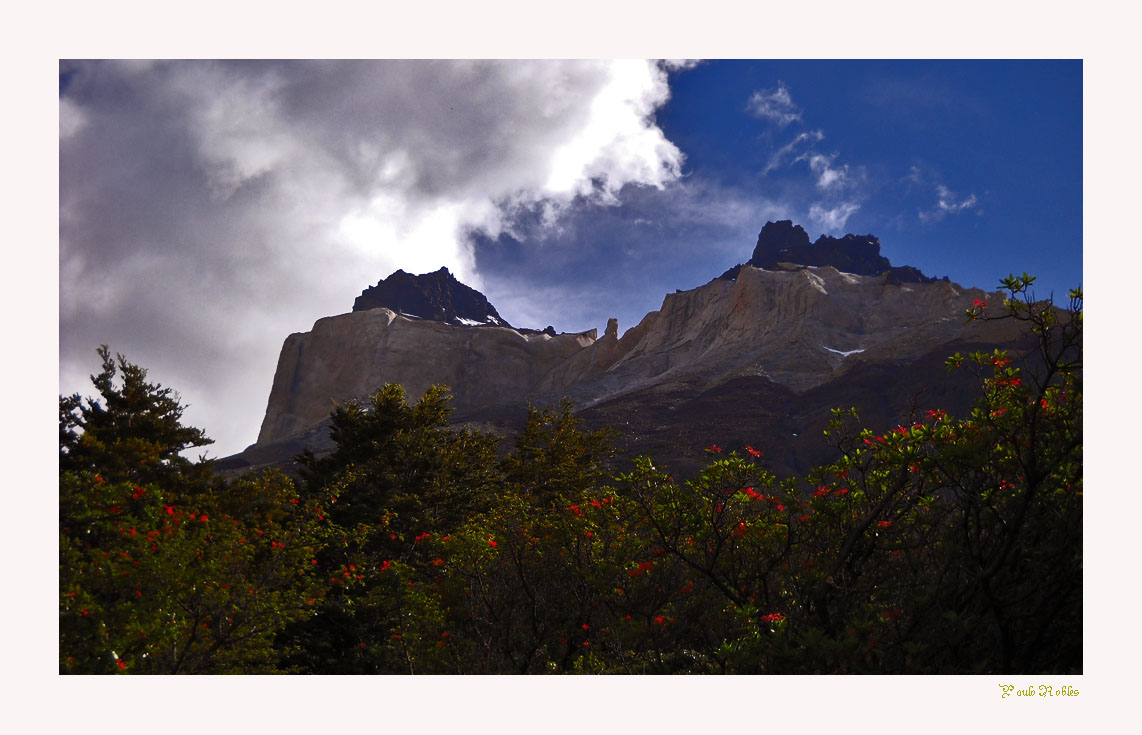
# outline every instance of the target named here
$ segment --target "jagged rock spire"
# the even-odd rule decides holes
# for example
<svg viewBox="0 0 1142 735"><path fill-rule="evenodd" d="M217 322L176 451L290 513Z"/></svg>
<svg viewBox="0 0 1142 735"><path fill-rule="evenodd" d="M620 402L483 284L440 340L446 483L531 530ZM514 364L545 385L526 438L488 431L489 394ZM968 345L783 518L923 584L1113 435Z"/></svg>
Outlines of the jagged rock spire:
<svg viewBox="0 0 1142 735"><path fill-rule="evenodd" d="M751 258L745 265L768 270L777 270L780 263L810 266L831 266L840 271L860 275L874 275L889 274L888 280L892 283L927 283L937 280L910 266L894 267L888 259L880 254L880 243L878 238L872 235L847 234L841 238L823 235L811 244L805 229L789 220L767 222L760 233ZM723 274L721 278L735 279L742 266L736 266Z"/></svg>
<svg viewBox="0 0 1142 735"><path fill-rule="evenodd" d="M353 312L384 307L410 316L456 324L470 324L474 323L512 326L499 316L495 308L482 293L458 281L445 266L434 272L415 276L399 269L377 284L364 290L354 303Z"/></svg>

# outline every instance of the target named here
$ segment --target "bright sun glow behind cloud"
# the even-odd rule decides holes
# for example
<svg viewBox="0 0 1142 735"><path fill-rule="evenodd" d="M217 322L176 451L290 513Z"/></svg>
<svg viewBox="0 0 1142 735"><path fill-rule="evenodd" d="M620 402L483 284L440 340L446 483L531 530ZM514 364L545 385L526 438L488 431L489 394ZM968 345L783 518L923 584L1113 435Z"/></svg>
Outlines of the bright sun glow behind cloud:
<svg viewBox="0 0 1142 735"><path fill-rule="evenodd" d="M191 405L187 418L217 439L219 453L237 451L256 435L281 341L321 317L347 311L357 293L399 267L418 274L446 266L471 286L481 288L470 236L474 231L497 237L521 213L537 211L550 226L578 196L612 204L626 184L661 187L679 177L683 156L654 123L653 114L670 97L666 71L653 61L609 62L63 62L70 81L60 99L60 390L86 392L95 347L105 342L182 391ZM236 360L249 378L234 379Z"/></svg>

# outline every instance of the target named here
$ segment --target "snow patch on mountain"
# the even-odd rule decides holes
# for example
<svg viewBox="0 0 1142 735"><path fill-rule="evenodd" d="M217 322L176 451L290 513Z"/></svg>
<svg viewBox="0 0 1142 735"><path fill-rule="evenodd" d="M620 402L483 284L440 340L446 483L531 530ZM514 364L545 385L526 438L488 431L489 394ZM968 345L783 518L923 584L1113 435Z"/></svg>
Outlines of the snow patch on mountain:
<svg viewBox="0 0 1142 735"><path fill-rule="evenodd" d="M824 345L820 345L825 349L831 352L841 355L842 357L846 357L854 354L861 353L865 351L864 349L857 349L846 351L837 350Z"/></svg>

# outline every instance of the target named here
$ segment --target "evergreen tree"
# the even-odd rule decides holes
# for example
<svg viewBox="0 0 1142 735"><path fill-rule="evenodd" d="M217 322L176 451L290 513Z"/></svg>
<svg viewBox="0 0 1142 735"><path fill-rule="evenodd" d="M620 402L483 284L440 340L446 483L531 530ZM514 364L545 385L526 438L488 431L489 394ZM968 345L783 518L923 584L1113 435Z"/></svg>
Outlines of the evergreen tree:
<svg viewBox="0 0 1142 735"><path fill-rule="evenodd" d="M183 407L177 394L170 389L147 381L147 371L118 354L112 359L108 346L104 345L97 350L102 362L102 372L90 378L98 392L98 399L84 399L78 394L60 398L60 444L59 459L61 471L99 471L106 480L144 483L177 479L184 481L194 474L194 463L180 455L184 451L214 443L202 430L181 424Z"/></svg>
<svg viewBox="0 0 1142 735"><path fill-rule="evenodd" d="M210 443L202 431L181 425L182 405L170 390L146 382L146 370L100 347L104 370L92 379L101 399L82 399L77 395L60 399L60 621L60 673L246 673L279 671L279 650L273 646L275 635L289 622L310 616L327 588L313 569L314 558L326 542L320 509L298 497L292 480L278 473L247 476L227 486L211 474L208 462L191 463L178 452ZM117 371L124 377L120 387L114 381Z"/></svg>

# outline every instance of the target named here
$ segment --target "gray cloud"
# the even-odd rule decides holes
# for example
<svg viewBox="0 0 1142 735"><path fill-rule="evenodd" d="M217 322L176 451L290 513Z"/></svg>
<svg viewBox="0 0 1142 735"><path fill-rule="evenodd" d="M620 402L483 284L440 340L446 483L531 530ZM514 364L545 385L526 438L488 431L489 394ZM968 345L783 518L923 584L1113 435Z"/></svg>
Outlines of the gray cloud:
<svg viewBox="0 0 1142 735"><path fill-rule="evenodd" d="M307 330L316 318L349 310L354 294L398 267L419 273L446 265L472 286L483 286L470 238L477 231L494 237L515 227L514 213L538 209L554 225L574 202L615 202L628 186L666 187L680 175L683 156L653 123L653 114L669 96L665 69L651 62L61 62L60 131L60 391L91 392L85 377L96 369L94 347L103 342L152 370L152 378L179 389L190 406L186 418L219 441L214 455L235 452L256 436L280 344L289 332Z"/></svg>

